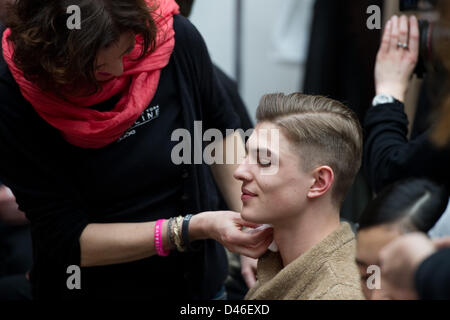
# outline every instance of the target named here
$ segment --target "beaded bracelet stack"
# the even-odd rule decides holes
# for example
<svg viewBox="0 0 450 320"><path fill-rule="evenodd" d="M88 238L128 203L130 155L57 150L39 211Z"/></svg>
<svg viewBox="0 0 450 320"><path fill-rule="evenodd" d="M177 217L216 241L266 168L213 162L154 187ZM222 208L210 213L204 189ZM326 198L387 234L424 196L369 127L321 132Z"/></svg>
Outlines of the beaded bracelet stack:
<svg viewBox="0 0 450 320"><path fill-rule="evenodd" d="M178 217L169 219L169 224L171 225L171 228L168 228L169 239L173 240L171 243L175 245L176 249L180 252L184 252L186 251L186 247L184 241L183 243L182 230L183 232L182 227L184 218L181 216ZM170 220L174 221L170 224Z"/></svg>
<svg viewBox="0 0 450 320"><path fill-rule="evenodd" d="M182 252L189 250L193 250L190 245L189 234L189 222L193 215L190 214L184 217L180 216L173 218L169 219L168 224L167 230L170 243L176 247L177 251ZM158 256L167 256L168 252L164 251L162 248L162 239L160 230L164 220L159 220L155 227L155 246Z"/></svg>

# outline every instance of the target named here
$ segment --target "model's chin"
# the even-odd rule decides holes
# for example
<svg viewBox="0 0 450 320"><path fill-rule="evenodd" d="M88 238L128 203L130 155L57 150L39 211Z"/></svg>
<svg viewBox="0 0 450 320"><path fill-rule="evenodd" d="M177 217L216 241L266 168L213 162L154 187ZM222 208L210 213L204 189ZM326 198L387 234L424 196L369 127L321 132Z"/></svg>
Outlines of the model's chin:
<svg viewBox="0 0 450 320"><path fill-rule="evenodd" d="M245 206L244 206L241 212L241 215L242 219L248 222L252 222L251 219L252 218L251 215L251 211L245 208Z"/></svg>
<svg viewBox="0 0 450 320"><path fill-rule="evenodd" d="M258 216L255 212L255 211L248 208L245 208L245 205L241 212L241 215L242 219L248 222L259 224L261 224L261 223L258 218Z"/></svg>

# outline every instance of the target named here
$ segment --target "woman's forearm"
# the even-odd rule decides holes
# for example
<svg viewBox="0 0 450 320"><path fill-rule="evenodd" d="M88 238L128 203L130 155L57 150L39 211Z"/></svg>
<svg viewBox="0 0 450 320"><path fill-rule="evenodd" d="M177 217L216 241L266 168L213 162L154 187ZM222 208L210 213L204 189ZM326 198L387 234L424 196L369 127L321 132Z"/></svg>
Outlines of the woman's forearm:
<svg viewBox="0 0 450 320"><path fill-rule="evenodd" d="M84 229L80 238L81 256L81 267L88 267L109 265L130 262L147 258L156 254L154 243L154 232L155 222L147 222L143 223L92 224L90 224ZM198 213L191 218L188 229L190 242L207 239L211 239L219 242L231 251L246 255L250 257L259 257L265 252L273 238L272 230L268 229L251 234L242 231L242 226L255 227L255 225L244 221L238 212L224 211ZM163 250L171 250L175 247L170 244L167 227L168 221L164 222L162 229Z"/></svg>
<svg viewBox="0 0 450 320"><path fill-rule="evenodd" d="M156 254L154 242L154 234L155 222L147 222L143 223L127 223L105 224L89 224L84 230L80 238L81 256L81 266L85 267L100 266L125 263L147 258ZM189 226L189 236L192 241L207 239L206 229L207 230L206 222L202 215L198 214L191 219ZM165 221L162 230L162 238L164 251L174 249L169 240L167 226L169 221Z"/></svg>
<svg viewBox="0 0 450 320"><path fill-rule="evenodd" d="M154 232L155 222L149 222L147 223L128 223L106 224L89 224L84 230L80 238L81 258L81 266L86 267L99 266L124 263L146 258L155 255L156 251L154 245ZM163 246L166 250L169 246L166 231L162 233L163 242Z"/></svg>

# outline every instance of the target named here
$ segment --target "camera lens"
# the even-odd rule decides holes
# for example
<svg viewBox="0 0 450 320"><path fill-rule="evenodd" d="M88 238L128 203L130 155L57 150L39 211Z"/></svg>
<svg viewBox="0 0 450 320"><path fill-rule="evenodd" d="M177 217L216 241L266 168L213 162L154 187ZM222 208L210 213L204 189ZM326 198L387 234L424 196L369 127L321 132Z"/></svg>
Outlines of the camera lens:
<svg viewBox="0 0 450 320"><path fill-rule="evenodd" d="M418 4L419 0L401 0L400 3L400 11L404 11L417 10L418 8Z"/></svg>
<svg viewBox="0 0 450 320"><path fill-rule="evenodd" d="M433 24L426 20L419 20L419 37L420 35L419 44L419 59L415 71L418 77L422 77L426 70L426 65L430 62L432 53L432 36Z"/></svg>
<svg viewBox="0 0 450 320"><path fill-rule="evenodd" d="M399 5L400 3L400 11L424 11L433 10L435 7L438 0L400 0Z"/></svg>

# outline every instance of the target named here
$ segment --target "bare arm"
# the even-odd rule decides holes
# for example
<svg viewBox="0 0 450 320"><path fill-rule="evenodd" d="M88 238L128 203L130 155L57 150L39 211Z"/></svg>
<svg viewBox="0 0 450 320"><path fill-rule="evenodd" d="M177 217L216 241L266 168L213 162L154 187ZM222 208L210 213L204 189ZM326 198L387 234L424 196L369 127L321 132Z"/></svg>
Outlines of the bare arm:
<svg viewBox="0 0 450 320"><path fill-rule="evenodd" d="M134 261L152 256L156 254L154 246L154 232L155 222L150 222L146 223L133 223L103 224L89 224L84 230L80 238L81 256L81 264L83 267L116 264ZM169 242L167 238L167 232L162 232L163 244L163 248L169 248ZM167 229L167 222L162 226Z"/></svg>
<svg viewBox="0 0 450 320"><path fill-rule="evenodd" d="M223 146L224 164L215 164L211 166L211 169L216 182L230 210L241 212L242 208L241 193L241 189L242 183L234 178L233 174L238 167L241 160L240 157L245 157L245 146L239 133L235 133L225 138ZM227 164L226 161L227 157L234 160L232 164Z"/></svg>
<svg viewBox="0 0 450 320"><path fill-rule="evenodd" d="M224 245L228 250L249 256L258 257L264 253L272 240L272 228L250 235L241 230L243 226L255 227L255 225L242 220L239 213L242 205L240 199L240 183L233 178L233 173L237 166L237 161L235 164L213 165L212 170L215 178L230 208L238 212L227 211L207 212L199 213L192 218L189 225L189 237L191 241L213 239ZM97 266L123 263L143 259L155 255L156 251L154 247L154 233L155 221L145 223L94 224L87 225L80 238L81 254L81 266ZM225 148L232 146L231 140L236 137L236 149L246 150L239 134L228 136L225 142ZM168 238L166 221L163 225L162 231L163 249L168 250L173 249ZM229 148L227 152L231 152Z"/></svg>
<svg viewBox="0 0 450 320"><path fill-rule="evenodd" d="M81 266L86 267L107 265L125 263L147 258L156 254L154 243L154 234L155 222L137 223L96 224L89 224L84 230L80 238L81 254ZM208 235L203 231L206 229L204 215L199 215L192 218L189 227L189 234L191 241L207 239ZM166 250L171 250L175 247L169 243L167 229L168 221L164 221L162 232L163 248Z"/></svg>
<svg viewBox="0 0 450 320"><path fill-rule="evenodd" d="M90 224L84 229L80 238L81 256L81 266L85 267L117 264L139 260L155 255L156 251L154 247L154 230L155 222L142 223L96 224ZM228 250L249 256L258 257L262 255L270 244L273 237L272 228L252 234L245 233L241 230L243 226L255 227L255 225L242 220L239 213L228 211L218 211L216 212L203 212L192 217L189 226L189 237L191 241L213 239L225 246ZM175 249L168 243L167 222L163 224L162 233L163 246L164 250Z"/></svg>

